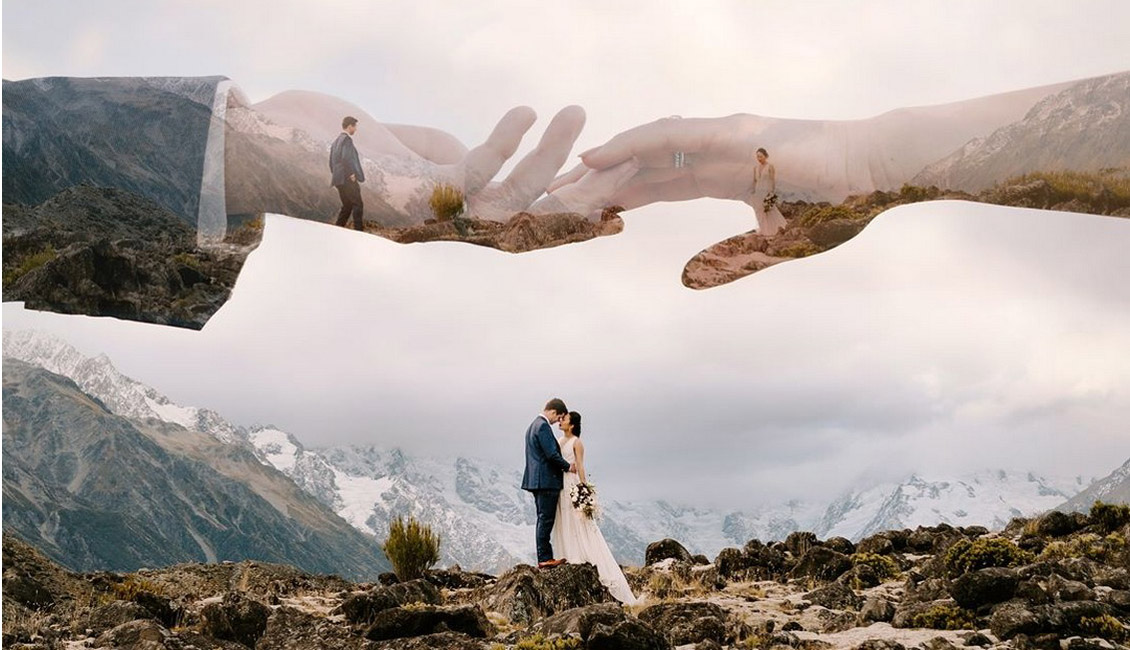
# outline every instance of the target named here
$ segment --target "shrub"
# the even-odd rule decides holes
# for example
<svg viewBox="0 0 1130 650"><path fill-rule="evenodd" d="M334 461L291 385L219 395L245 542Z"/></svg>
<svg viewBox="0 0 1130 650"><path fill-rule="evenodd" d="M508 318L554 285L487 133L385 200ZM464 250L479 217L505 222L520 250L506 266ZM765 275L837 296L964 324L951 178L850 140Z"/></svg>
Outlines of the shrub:
<svg viewBox="0 0 1130 650"><path fill-rule="evenodd" d="M813 226L817 224L840 219L855 219L859 217L856 213L849 208L842 205L833 205L821 206L817 205L806 211L800 218L800 225L807 227Z"/></svg>
<svg viewBox="0 0 1130 650"><path fill-rule="evenodd" d="M1096 501L1091 508L1090 516L1093 523L1104 532L1111 533L1119 529L1123 526L1130 522L1130 506L1113 504L1106 504L1100 501Z"/></svg>
<svg viewBox="0 0 1130 650"><path fill-rule="evenodd" d="M4 273L2 282L4 287L8 287L20 278L35 269L53 260L57 257L57 253L53 246L47 245L42 251L28 256L23 259L20 264Z"/></svg>
<svg viewBox="0 0 1130 650"><path fill-rule="evenodd" d="M896 562L890 557L872 553L856 553L851 556L852 563L857 566L864 565L869 567L874 570L880 581L885 581L898 575L899 573L899 568Z"/></svg>
<svg viewBox="0 0 1130 650"><path fill-rule="evenodd" d="M459 189L452 185L446 184L440 184L435 187L429 200L429 204L437 219L442 222L454 219L464 213L464 195Z"/></svg>
<svg viewBox="0 0 1130 650"><path fill-rule="evenodd" d="M390 522L389 536L382 548L392 564L397 577L404 582L422 577L427 569L433 566L439 560L440 536L429 527L410 517L406 523L402 516Z"/></svg>
<svg viewBox="0 0 1130 650"><path fill-rule="evenodd" d="M1128 636L1127 628L1117 619L1108 614L1095 617L1084 617L1080 619L1079 626L1082 632L1089 636L1093 635L1109 640L1119 642L1125 640Z"/></svg>
<svg viewBox="0 0 1130 650"><path fill-rule="evenodd" d="M1125 540L1120 535L1113 533L1104 537L1091 533L1086 533L1067 541L1052 541L1039 555L1039 560L1050 561L1072 558L1087 558L1098 561L1105 561L1124 550L1127 544Z"/></svg>
<svg viewBox="0 0 1130 650"><path fill-rule="evenodd" d="M916 614L910 617L908 624L912 627L946 630L976 629L975 624L975 617L973 613L952 605L937 605L925 611Z"/></svg>
<svg viewBox="0 0 1130 650"><path fill-rule="evenodd" d="M961 539L950 547L945 556L945 565L951 576L957 576L968 572L991 567L1013 567L1031 563L1035 558L1033 554L1019 548L1012 541L1001 538L983 538L972 541L965 539Z"/></svg>

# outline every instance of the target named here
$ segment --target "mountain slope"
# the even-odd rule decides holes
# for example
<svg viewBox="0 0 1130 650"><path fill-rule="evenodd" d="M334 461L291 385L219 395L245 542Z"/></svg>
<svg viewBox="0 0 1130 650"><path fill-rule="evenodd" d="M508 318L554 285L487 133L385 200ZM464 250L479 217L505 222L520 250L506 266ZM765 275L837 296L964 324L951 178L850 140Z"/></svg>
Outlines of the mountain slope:
<svg viewBox="0 0 1130 650"><path fill-rule="evenodd" d="M179 562L249 559L293 563L308 570L371 578L388 566L371 539L364 536L300 490L279 473L261 464L251 453L201 433L159 421L135 422L113 414L100 401L82 392L72 380L9 358L3 368L4 399L3 458L4 526L68 566L82 570L127 570Z"/></svg>
<svg viewBox="0 0 1130 650"><path fill-rule="evenodd" d="M70 187L83 184L124 189L157 202L195 228L198 214L205 149L216 87L223 77L175 78L89 78L55 77L3 82L3 192L6 203L37 204ZM136 138L137 125L159 120L163 130L158 137Z"/></svg>
<svg viewBox="0 0 1130 650"><path fill-rule="evenodd" d="M1095 501L1102 501L1108 503L1130 504L1130 458L1123 465L1106 477L1097 481L1055 509L1066 512L1074 511L1081 512L1088 512Z"/></svg>
<svg viewBox="0 0 1130 650"><path fill-rule="evenodd" d="M1078 82L1038 102L1021 120L998 129L986 136L973 139L946 157L925 167L911 182L920 185L933 185L972 192L980 191L1014 176L1037 171L1071 171L1094 172L1105 168L1130 166L1130 71Z"/></svg>

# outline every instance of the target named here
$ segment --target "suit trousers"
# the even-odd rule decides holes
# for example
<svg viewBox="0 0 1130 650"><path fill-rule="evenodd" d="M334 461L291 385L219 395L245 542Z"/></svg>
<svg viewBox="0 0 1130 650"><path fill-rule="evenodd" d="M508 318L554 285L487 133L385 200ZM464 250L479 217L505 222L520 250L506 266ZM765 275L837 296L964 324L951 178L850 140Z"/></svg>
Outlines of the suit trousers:
<svg viewBox="0 0 1130 650"><path fill-rule="evenodd" d="M363 205L359 182L347 180L344 184L337 187L342 204L336 223L337 226L344 226L352 213L354 228L359 231L363 231Z"/></svg>
<svg viewBox="0 0 1130 650"><path fill-rule="evenodd" d="M560 489L541 489L533 491L537 516L536 522L536 543L538 563L554 559L550 540L551 532L555 523L557 507L560 495Z"/></svg>

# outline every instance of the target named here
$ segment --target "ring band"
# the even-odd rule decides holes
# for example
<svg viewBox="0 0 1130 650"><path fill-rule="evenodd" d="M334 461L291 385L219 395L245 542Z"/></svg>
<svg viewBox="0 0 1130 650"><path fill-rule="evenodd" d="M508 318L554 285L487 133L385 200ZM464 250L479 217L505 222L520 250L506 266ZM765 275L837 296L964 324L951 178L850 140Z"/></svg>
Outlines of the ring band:
<svg viewBox="0 0 1130 650"><path fill-rule="evenodd" d="M677 151L673 153L674 168L682 168L686 166L685 153L681 151Z"/></svg>

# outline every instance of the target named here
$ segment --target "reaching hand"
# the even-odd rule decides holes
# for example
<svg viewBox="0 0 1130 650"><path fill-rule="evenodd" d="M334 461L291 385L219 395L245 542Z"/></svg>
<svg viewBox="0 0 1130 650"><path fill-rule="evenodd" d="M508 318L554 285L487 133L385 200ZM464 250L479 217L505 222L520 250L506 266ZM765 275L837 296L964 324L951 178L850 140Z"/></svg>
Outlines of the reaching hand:
<svg viewBox="0 0 1130 650"><path fill-rule="evenodd" d="M577 472L577 468L575 463L571 463L568 472L572 473L576 473Z"/></svg>
<svg viewBox="0 0 1130 650"><path fill-rule="evenodd" d="M750 192L757 145L752 135L758 130L751 127L752 116L735 115L723 118L665 118L623 132L604 144L581 154L582 164L556 179L549 187L551 192L560 192L587 176L635 160L639 167L639 171L612 196L612 203L630 209L658 201L677 201L706 197L746 200Z"/></svg>
<svg viewBox="0 0 1130 650"><path fill-rule="evenodd" d="M318 140L330 141L335 133L334 127L346 113L361 120L353 137L367 171L369 189L381 193L388 204L417 223L434 216L428 203L433 189L440 184L451 184L463 192L468 216L501 221L523 211L539 214L559 212L590 214L611 203L613 195L636 174L637 166L631 161L610 165L546 196L547 186L559 172L585 122L585 111L579 106L564 107L550 122L536 147L520 161L504 179L496 181L495 176L518 149L523 137L535 123L536 115L530 107L517 107L505 113L483 144L469 150L451 135L433 128L383 124L355 106L330 96L313 93L286 92L253 107L276 123L301 129Z"/></svg>

